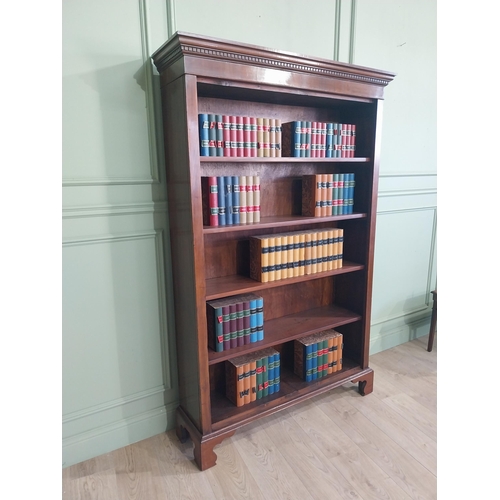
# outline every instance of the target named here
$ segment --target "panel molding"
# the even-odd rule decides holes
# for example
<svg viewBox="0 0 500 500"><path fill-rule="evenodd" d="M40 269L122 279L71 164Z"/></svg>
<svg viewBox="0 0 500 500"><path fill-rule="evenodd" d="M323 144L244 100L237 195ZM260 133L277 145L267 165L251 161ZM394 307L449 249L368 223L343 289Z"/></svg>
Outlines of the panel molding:
<svg viewBox="0 0 500 500"><path fill-rule="evenodd" d="M116 205L106 205L80 206L63 208L62 213L62 218L67 219L93 217L104 217L120 215L133 215L149 213L160 213L167 212L168 208L167 202L150 202L146 203L132 203Z"/></svg>

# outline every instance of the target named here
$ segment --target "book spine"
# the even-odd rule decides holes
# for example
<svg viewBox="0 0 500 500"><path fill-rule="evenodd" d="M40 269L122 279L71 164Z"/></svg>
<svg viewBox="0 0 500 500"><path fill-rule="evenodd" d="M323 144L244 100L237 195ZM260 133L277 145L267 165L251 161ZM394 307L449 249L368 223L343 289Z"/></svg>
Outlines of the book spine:
<svg viewBox="0 0 500 500"><path fill-rule="evenodd" d="M280 375L281 371L280 366L280 355L277 351L274 355L274 391L275 393L280 391L280 380L281 376Z"/></svg>
<svg viewBox="0 0 500 500"><path fill-rule="evenodd" d="M230 150L231 150L230 156L232 157L236 157L238 152L237 145L237 129L236 116L232 115L230 115L230 136L231 146Z"/></svg>
<svg viewBox="0 0 500 500"><path fill-rule="evenodd" d="M216 156L216 121L215 114L210 113L208 114L209 128L209 156Z"/></svg>
<svg viewBox="0 0 500 500"><path fill-rule="evenodd" d="M343 158L347 157L348 143L348 134L349 136L348 128L348 124L343 123L342 125L341 132L341 158Z"/></svg>
<svg viewBox="0 0 500 500"><path fill-rule="evenodd" d="M200 148L200 156L209 156L209 128L210 126L207 113L202 113L198 115L199 121L199 126Z"/></svg>
<svg viewBox="0 0 500 500"><path fill-rule="evenodd" d="M338 158L341 157L342 143L341 132L342 124L338 123L333 123L334 129L334 157Z"/></svg>
<svg viewBox="0 0 500 500"><path fill-rule="evenodd" d="M275 156L278 157L282 157L282 132L281 119L275 119L275 130L276 134L275 151Z"/></svg>
<svg viewBox="0 0 500 500"><path fill-rule="evenodd" d="M244 116L243 119L243 156L248 157L252 156L251 155L251 132L250 117L248 116Z"/></svg>
<svg viewBox="0 0 500 500"><path fill-rule="evenodd" d="M324 217L328 215L329 215L327 211L328 203L328 189L327 191L328 183L328 174L322 174L320 175L321 179L321 216Z"/></svg>
<svg viewBox="0 0 500 500"><path fill-rule="evenodd" d="M333 123L327 123L326 126L326 136L325 153L325 157L330 158L334 157L333 156Z"/></svg>
<svg viewBox="0 0 500 500"><path fill-rule="evenodd" d="M244 155L244 138L243 121L243 117L241 116L236 116L236 126L237 134L236 138L237 144L237 152L236 156L239 157L243 157Z"/></svg>
<svg viewBox="0 0 500 500"><path fill-rule="evenodd" d="M341 216L344 212L343 213L344 199L344 175L346 174L339 174L338 189L337 210L337 214Z"/></svg>
<svg viewBox="0 0 500 500"><path fill-rule="evenodd" d="M210 176L207 178L208 186L207 184L208 193L209 226L219 226L219 221L218 192L217 177L215 176Z"/></svg>
<svg viewBox="0 0 500 500"><path fill-rule="evenodd" d="M282 276L282 260L283 254L282 243L282 239L280 235L276 235L275 238L274 256L275 260L275 281L281 280ZM284 276L286 279L286 271Z"/></svg>
<svg viewBox="0 0 500 500"><path fill-rule="evenodd" d="M233 303L229 305L230 318L229 322L230 324L230 348L234 348L237 347L237 314L236 303Z"/></svg>
<svg viewBox="0 0 500 500"><path fill-rule="evenodd" d="M269 281L269 242L268 238L262 238L261 243L261 282L265 283Z"/></svg>
<svg viewBox="0 0 500 500"><path fill-rule="evenodd" d="M223 351L227 351L231 348L230 341L231 330L230 319L230 312L229 305L222 306L223 316Z"/></svg>
<svg viewBox="0 0 500 500"><path fill-rule="evenodd" d="M264 157L270 157L270 127L269 123L270 119L268 118L263 118L263 147Z"/></svg>
<svg viewBox="0 0 500 500"><path fill-rule="evenodd" d="M274 354L270 354L268 357L268 394L270 395L274 394Z"/></svg>
<svg viewBox="0 0 500 500"><path fill-rule="evenodd" d="M247 214L247 223L254 223L254 199L253 182L254 176L247 176L246 191Z"/></svg>
<svg viewBox="0 0 500 500"><path fill-rule="evenodd" d="M208 340L208 344L210 348L216 352L223 352L223 322L222 307L216 307L207 302L207 320Z"/></svg>
<svg viewBox="0 0 500 500"><path fill-rule="evenodd" d="M305 150L305 157L311 157L311 122L309 121L305 121L306 125L305 142L304 146Z"/></svg>
<svg viewBox="0 0 500 500"><path fill-rule="evenodd" d="M264 119L259 117L257 119L257 156L260 157L264 157Z"/></svg>
<svg viewBox="0 0 500 500"><path fill-rule="evenodd" d="M289 252L288 253L289 238L287 234L282 234L281 237L281 279L285 279L289 277L288 274L290 270L293 276L293 263L290 259ZM290 241L292 241L292 250L293 248L293 239L290 235ZM293 250L292 252L292 258L293 256Z"/></svg>
<svg viewBox="0 0 500 500"><path fill-rule="evenodd" d="M244 383L245 377L245 367L243 364L242 366L238 366L233 370L231 370L230 376L232 379L236 378L236 394L228 399L232 400L235 403L237 407L241 407L245 404L244 400L245 382ZM232 391L229 392L232 393Z"/></svg>
<svg viewBox="0 0 500 500"><path fill-rule="evenodd" d="M236 313L237 337L236 335L237 341L237 346L244 346L244 306L243 302L238 302L236 305Z"/></svg>
<svg viewBox="0 0 500 500"><path fill-rule="evenodd" d="M333 174L327 174L327 186L326 191L327 189L326 198L326 215L330 217L333 213L332 199L333 197Z"/></svg>
<svg viewBox="0 0 500 500"><path fill-rule="evenodd" d="M308 275L312 274L312 233L310 232L306 232L305 235L305 248L304 271L304 275Z"/></svg>
<svg viewBox="0 0 500 500"><path fill-rule="evenodd" d="M257 396L256 379L256 368L257 360L254 359L249 363L250 367L250 402L256 401Z"/></svg>
<svg viewBox="0 0 500 500"><path fill-rule="evenodd" d="M218 226L222 226L226 225L226 219L225 196L225 192L224 177L220 176L217 178L218 200Z"/></svg>
<svg viewBox="0 0 500 500"><path fill-rule="evenodd" d="M226 219L226 225L233 225L233 219L232 200L233 202L232 193L232 176L224 176L224 200Z"/></svg>
<svg viewBox="0 0 500 500"><path fill-rule="evenodd" d="M262 397L267 397L269 393L268 386L269 388L268 375L268 359L267 355L262 357L263 369L263 392Z"/></svg>
<svg viewBox="0 0 500 500"><path fill-rule="evenodd" d="M216 113L215 117L216 139L216 156L224 156L224 137L223 120L222 115Z"/></svg>
<svg viewBox="0 0 500 500"><path fill-rule="evenodd" d="M264 338L264 314L263 310L264 306L264 302L262 297L258 297L256 300L256 312L257 316L256 320L257 324L257 329L256 333L257 337L256 341L262 341Z"/></svg>
<svg viewBox="0 0 500 500"><path fill-rule="evenodd" d="M257 303L256 299L251 299L250 302L250 343L255 343L257 340L257 323L258 319L257 316Z"/></svg>
<svg viewBox="0 0 500 500"><path fill-rule="evenodd" d="M240 198L239 203L240 207L239 208L239 222L243 224L247 223L247 203L246 180L246 176L239 176L239 194Z"/></svg>
<svg viewBox="0 0 500 500"><path fill-rule="evenodd" d="M327 230L328 236L328 261L327 270L330 270L329 271L334 269L333 265L334 253L334 230L332 229Z"/></svg>
<svg viewBox="0 0 500 500"><path fill-rule="evenodd" d="M291 267L288 268L288 277L298 277L300 274L299 268L300 264L300 235L296 232L289 236L288 241L288 256L289 263L291 260Z"/></svg>
<svg viewBox="0 0 500 500"><path fill-rule="evenodd" d="M332 371L333 373L339 371L338 362L338 358L339 350L338 352L339 344L339 338L337 334L335 334L333 338L332 357Z"/></svg>
<svg viewBox="0 0 500 500"><path fill-rule="evenodd" d="M232 218L233 224L240 224L240 193L239 176L232 176Z"/></svg>
<svg viewBox="0 0 500 500"><path fill-rule="evenodd" d="M304 368L304 372L303 377L306 382L309 382L313 380L313 344L304 346L304 352L303 354L305 358Z"/></svg>
<svg viewBox="0 0 500 500"><path fill-rule="evenodd" d="M298 266L298 276L303 276L305 273L305 235L304 233L300 233L296 236L298 236L299 245ZM294 277L295 275L295 268L294 270ZM295 246L295 241L294 242L294 248ZM295 236L294 239L295 240Z"/></svg>
<svg viewBox="0 0 500 500"><path fill-rule="evenodd" d="M275 126L276 121L274 118L270 118L269 121L269 156L272 157L276 157L276 124Z"/></svg>
<svg viewBox="0 0 500 500"><path fill-rule="evenodd" d="M260 176L253 176L253 222L255 223L260 222L261 218L261 189Z"/></svg>
<svg viewBox="0 0 500 500"><path fill-rule="evenodd" d="M338 267L338 263L339 243L339 230L335 228L334 230L333 228L333 256L332 261L333 265L333 269L337 269Z"/></svg>
<svg viewBox="0 0 500 500"><path fill-rule="evenodd" d="M338 371L342 370L343 366L343 345L344 347L343 340L343 335L339 333L338 332L339 337L338 346L338 352L337 371Z"/></svg>
<svg viewBox="0 0 500 500"><path fill-rule="evenodd" d="M351 157L355 157L356 143L356 125L354 124L352 124L351 135Z"/></svg>
<svg viewBox="0 0 500 500"><path fill-rule="evenodd" d="M250 320L250 300L243 300L243 335L244 345L250 344L251 323Z"/></svg>
<svg viewBox="0 0 500 500"><path fill-rule="evenodd" d="M263 390L263 367L262 358L257 358L256 361L256 399L259 400L262 398Z"/></svg>
<svg viewBox="0 0 500 500"><path fill-rule="evenodd" d="M223 156L227 157L231 157L231 123L229 115L223 115Z"/></svg>
<svg viewBox="0 0 500 500"><path fill-rule="evenodd" d="M245 405L249 403L250 403L250 387L251 383L250 378L251 377L250 370L251 372L250 367L251 367L250 363L246 363L244 366L244 371L243 398L243 404Z"/></svg>
<svg viewBox="0 0 500 500"><path fill-rule="evenodd" d="M321 272L324 270L323 267L324 243L323 236L323 232L318 230L317 235L317 272Z"/></svg>
<svg viewBox="0 0 500 500"><path fill-rule="evenodd" d="M257 118L253 117L250 117L250 124L251 128L250 139L250 148L251 152L250 156L252 157L256 157L258 156L257 151Z"/></svg>
<svg viewBox="0 0 500 500"><path fill-rule="evenodd" d="M338 240L339 242L338 250L337 267L339 269L343 267L343 248L344 234L344 230L339 228L338 230L339 234Z"/></svg>
<svg viewBox="0 0 500 500"><path fill-rule="evenodd" d="M318 345L319 344L316 343L312 344L312 361L311 365L312 365L311 371L312 369L311 380L316 380L318 377L317 371L318 363L317 353L318 351Z"/></svg>
<svg viewBox="0 0 500 500"><path fill-rule="evenodd" d="M321 142L320 157L325 158L326 156L326 138L327 132L326 130L327 124L323 122L320 123L321 138Z"/></svg>
<svg viewBox="0 0 500 500"><path fill-rule="evenodd" d="M332 200L332 215L336 216L337 214L338 216L338 204L339 190L338 192L339 174L337 173L333 175L333 179Z"/></svg>
<svg viewBox="0 0 500 500"><path fill-rule="evenodd" d="M318 237L317 232L312 231L311 236L311 274L314 274L318 272L318 263L317 259L318 255Z"/></svg>
<svg viewBox="0 0 500 500"><path fill-rule="evenodd" d="M275 268L275 237L269 237L268 240L268 281L270 282L275 281L275 277L276 273Z"/></svg>
<svg viewBox="0 0 500 500"><path fill-rule="evenodd" d="M300 136L300 157L306 157L306 149L308 137L307 130L307 123L306 121L302 121L300 131L301 131ZM310 132L309 134L309 140L310 138Z"/></svg>
<svg viewBox="0 0 500 500"><path fill-rule="evenodd" d="M355 175L354 173L350 173L349 184L349 199L348 210L348 214L352 214L353 213L354 205L354 200L355 180Z"/></svg>
<svg viewBox="0 0 500 500"><path fill-rule="evenodd" d="M311 157L317 157L318 155L318 122L313 121L312 123L311 121Z"/></svg>

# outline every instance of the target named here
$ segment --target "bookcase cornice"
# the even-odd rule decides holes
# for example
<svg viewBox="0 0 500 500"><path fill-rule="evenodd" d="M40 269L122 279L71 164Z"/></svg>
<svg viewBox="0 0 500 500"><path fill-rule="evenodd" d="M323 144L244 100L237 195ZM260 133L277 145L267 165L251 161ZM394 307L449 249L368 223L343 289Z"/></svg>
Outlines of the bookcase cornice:
<svg viewBox="0 0 500 500"><path fill-rule="evenodd" d="M394 79L395 73L333 61L316 57L306 56L289 52L271 49L249 44L238 44L229 41L208 37L201 37L190 33L178 32L152 55L153 60L160 73L182 58L192 58L250 65L297 73L303 73L374 85L378 87L385 87Z"/></svg>

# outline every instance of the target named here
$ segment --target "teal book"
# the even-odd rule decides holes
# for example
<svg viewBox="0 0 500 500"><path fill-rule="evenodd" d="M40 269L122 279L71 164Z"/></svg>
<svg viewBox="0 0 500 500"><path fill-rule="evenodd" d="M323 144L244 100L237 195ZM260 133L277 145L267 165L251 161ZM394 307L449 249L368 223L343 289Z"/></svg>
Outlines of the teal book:
<svg viewBox="0 0 500 500"><path fill-rule="evenodd" d="M217 300L207 302L207 316L208 338L208 344L211 349L217 352L222 352L224 347L223 324L223 319L222 302Z"/></svg>
<svg viewBox="0 0 500 500"><path fill-rule="evenodd" d="M312 380L316 380L318 377L317 370L318 364L317 353L318 349L318 345L319 344L316 343L312 344L312 369L311 367L312 373L312 377L311 375Z"/></svg>
<svg viewBox="0 0 500 500"><path fill-rule="evenodd" d="M273 353L269 355L268 356L268 394L270 395L274 394L274 375L275 377L274 370L274 355Z"/></svg>
<svg viewBox="0 0 500 500"><path fill-rule="evenodd" d="M274 355L274 393L279 392L280 388L280 355L277 351Z"/></svg>
<svg viewBox="0 0 500 500"><path fill-rule="evenodd" d="M260 341L264 339L264 316L263 309L264 305L262 297L257 297L256 302L257 327L256 336L257 334L256 341Z"/></svg>
<svg viewBox="0 0 500 500"><path fill-rule="evenodd" d="M209 128L208 113L202 113L198 115L199 119L199 124L200 146L200 156L209 156Z"/></svg>

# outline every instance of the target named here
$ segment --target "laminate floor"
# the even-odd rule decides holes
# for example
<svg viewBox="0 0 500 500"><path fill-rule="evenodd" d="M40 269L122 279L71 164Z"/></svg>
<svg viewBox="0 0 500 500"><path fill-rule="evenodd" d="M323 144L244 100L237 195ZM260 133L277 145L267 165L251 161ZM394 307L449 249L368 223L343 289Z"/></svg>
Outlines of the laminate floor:
<svg viewBox="0 0 500 500"><path fill-rule="evenodd" d="M62 469L62 500L199 499L259 499L272 500L276 499L423 500L437 499L437 336L431 353L426 351L428 337L426 336L371 356L370 364L375 373L373 393L365 397L360 396L354 384L341 387L242 428L214 449L218 458L216 467L200 472L194 462L192 442L180 443L173 430L90 460Z"/></svg>

